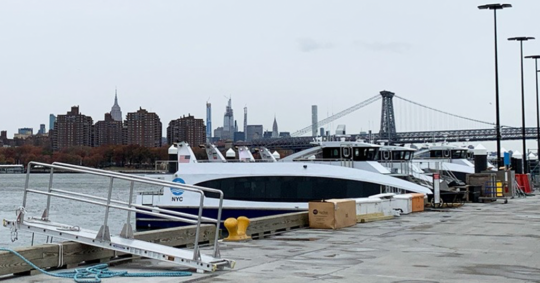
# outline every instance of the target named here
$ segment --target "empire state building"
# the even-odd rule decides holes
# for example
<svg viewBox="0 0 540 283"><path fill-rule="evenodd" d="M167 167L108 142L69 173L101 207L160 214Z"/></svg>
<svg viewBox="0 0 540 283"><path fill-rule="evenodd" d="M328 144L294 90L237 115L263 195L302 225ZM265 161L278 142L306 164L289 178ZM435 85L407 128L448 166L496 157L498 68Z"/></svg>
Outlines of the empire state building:
<svg viewBox="0 0 540 283"><path fill-rule="evenodd" d="M122 121L122 112L117 100L117 91L115 88L115 98L114 105L112 106L110 114L115 121Z"/></svg>

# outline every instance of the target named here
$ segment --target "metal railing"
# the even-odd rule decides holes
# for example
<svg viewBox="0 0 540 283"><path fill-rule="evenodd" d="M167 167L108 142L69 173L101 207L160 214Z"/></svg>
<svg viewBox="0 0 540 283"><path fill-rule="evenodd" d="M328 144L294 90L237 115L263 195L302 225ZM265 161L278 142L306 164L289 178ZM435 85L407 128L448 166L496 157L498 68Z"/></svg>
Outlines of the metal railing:
<svg viewBox="0 0 540 283"><path fill-rule="evenodd" d="M405 175L407 176L412 175L412 161L408 160L387 160L381 159L383 160L377 160L380 164L387 168L393 175Z"/></svg>
<svg viewBox="0 0 540 283"><path fill-rule="evenodd" d="M60 198L92 204L105 207L105 212L103 224L96 238L97 239L105 240L111 236L107 234L108 226L109 210L112 208L127 211L127 219L120 236L126 238L133 238L133 234L130 222L132 213L134 212L196 225L196 232L193 247L193 259L197 260L200 256L198 243L201 223L204 221L208 223L215 223L216 229L213 254L216 258L220 257L218 242L219 236L219 230L222 212L223 198L223 192L219 190L177 183L144 177L68 164L56 162L52 164L43 163L31 161L28 165L25 184L23 200L23 207L26 207L27 197L28 193L33 193L47 196L46 208L43 213L42 220L48 221L51 201L52 197ZM199 210L197 215L193 214L178 212L162 208L145 206L132 203L133 197L133 191L135 183L175 188L200 194L199 195ZM72 172L89 174L110 179L109 183L108 194L106 198L80 193L57 189L53 188L53 178L55 169ZM50 168L50 173L47 191L32 189L29 188L29 182L33 165ZM219 195L219 204L217 218L215 219L203 216L204 198L204 192L215 193ZM114 181L115 179L129 181L130 185L129 201L128 202L111 199ZM81 197L89 198L83 200Z"/></svg>
<svg viewBox="0 0 540 283"><path fill-rule="evenodd" d="M407 191L406 190L399 188L391 186L386 185L382 185L381 188L381 193L388 193L403 194Z"/></svg>

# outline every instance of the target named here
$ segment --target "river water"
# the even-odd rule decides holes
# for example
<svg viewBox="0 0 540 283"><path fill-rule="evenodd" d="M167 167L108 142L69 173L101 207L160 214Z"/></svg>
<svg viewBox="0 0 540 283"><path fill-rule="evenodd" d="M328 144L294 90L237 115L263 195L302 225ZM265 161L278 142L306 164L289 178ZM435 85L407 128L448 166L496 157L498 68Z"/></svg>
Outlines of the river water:
<svg viewBox="0 0 540 283"><path fill-rule="evenodd" d="M103 223L105 214L105 207L76 201L57 198L52 198L49 219L54 222L75 226L87 229L98 230ZM110 180L111 179L87 174L54 174L53 188L88 194L94 196L107 197ZM23 204L23 196L26 174L0 174L0 219L15 220L15 211ZM0 247L13 247L30 246L32 242L32 234L24 231L19 231L17 241L12 242L10 229L0 226ZM29 193L27 198L26 217L40 217L46 207L46 196L33 193ZM124 224L127 220L127 212L111 208L108 223L111 234L119 234ZM130 182L115 179L113 183L112 199L128 202ZM31 174L29 181L29 188L47 191L50 174ZM135 183L133 201L135 201L135 196L137 192L160 189L156 186ZM34 238L34 245L43 244L48 240L46 236L36 234ZM135 227L133 214L131 220L132 227ZM55 238L52 242L60 242L64 240Z"/></svg>

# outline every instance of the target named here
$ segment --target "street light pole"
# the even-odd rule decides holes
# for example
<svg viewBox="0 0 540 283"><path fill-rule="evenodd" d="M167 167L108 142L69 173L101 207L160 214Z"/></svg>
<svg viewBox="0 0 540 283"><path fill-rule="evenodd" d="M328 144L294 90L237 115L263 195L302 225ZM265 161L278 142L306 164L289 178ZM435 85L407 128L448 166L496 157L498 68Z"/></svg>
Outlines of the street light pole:
<svg viewBox="0 0 540 283"><path fill-rule="evenodd" d="M528 173L528 164L527 160L528 154L526 150L526 143L525 120L525 107L524 102L525 104L524 87L524 82L523 59L523 41L534 40L534 37L513 37L507 39L510 41L520 41L520 50L521 72L521 88L522 110L522 132L523 154L523 173L526 174Z"/></svg>
<svg viewBox="0 0 540 283"><path fill-rule="evenodd" d="M478 9L485 10L483 9L494 10L494 31L495 53L495 87L496 109L496 130L497 152L497 158L496 156L497 163L497 167L500 168L503 163L501 160L501 136L500 129L499 106L499 92L498 69L498 62L497 39L497 21L496 14L497 10L501 10L505 8L509 8L512 7L511 4L488 4L484 5L478 6Z"/></svg>
<svg viewBox="0 0 540 283"><path fill-rule="evenodd" d="M525 56L525 58L535 59L535 69L536 89L536 102L537 122L537 154L540 161L540 116L539 103L540 105L539 98L538 75L539 70L538 69L538 64L537 59L540 59L540 55L532 55L530 56Z"/></svg>

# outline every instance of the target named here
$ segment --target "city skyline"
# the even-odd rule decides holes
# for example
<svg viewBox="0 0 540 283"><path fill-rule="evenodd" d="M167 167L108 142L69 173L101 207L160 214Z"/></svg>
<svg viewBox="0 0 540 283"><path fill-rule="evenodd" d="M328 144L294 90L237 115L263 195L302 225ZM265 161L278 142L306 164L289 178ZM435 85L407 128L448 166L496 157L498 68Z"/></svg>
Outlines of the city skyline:
<svg viewBox="0 0 540 283"><path fill-rule="evenodd" d="M103 120L100 120L89 115L85 115L90 117L97 122L101 122L107 120L107 115L110 115L114 121L125 122L128 117L129 112L123 118L121 107L119 106L117 89L115 89L114 99L114 103L109 112L105 112L102 116L105 115L105 118L100 118ZM231 98L229 98L224 113L224 123L221 127L225 125L226 122L231 123L231 128L234 128L234 123L237 122L232 113ZM268 130L267 127L263 126L263 131L273 131L275 126L277 128L276 119L275 114L272 123L272 128ZM23 129L34 129L34 127L18 127L16 132L12 133L14 135L18 133ZM50 122L50 115L54 115L56 117L58 115L62 115L62 113L49 113L49 124ZM163 137L167 136L166 127L163 130ZM175 119L170 120L172 121L181 118L187 114L183 114ZM49 125L49 129L46 129L45 133L47 133L51 130ZM74 105L72 107L80 108L80 105ZM206 123L206 119L199 118L202 120ZM42 123L40 123L40 127L45 125ZM192 116L189 112L187 115ZM216 129L213 127L212 131ZM8 130L8 137L10 133ZM139 106L140 109L143 106ZM228 116L231 119L227 119ZM216 124L213 121L212 124ZM0 129L1 131L6 129ZM219 128L219 123L217 123ZM208 107L208 104L205 105ZM235 130L238 131L238 129Z"/></svg>
<svg viewBox="0 0 540 283"><path fill-rule="evenodd" d="M7 130L10 136L19 128L45 125L50 113L62 113L74 105L80 105L86 114L98 120L110 109L111 93L117 85L120 104L125 111L132 111L141 106L160 115L164 122L189 114L205 118L206 102L213 104L213 129L219 126L227 95L235 100L233 107L238 117L245 106L249 108L249 123L270 130L274 113L280 122L280 129L292 133L311 124L311 105L318 105L320 120L387 90L412 100L457 114L485 121L494 121L493 16L476 8L486 2L454 1L382 1L372 2L342 1L330 4L323 1L307 1L260 3L241 1L230 3L182 3L171 1L155 3L134 0L128 5L113 1L78 3L68 1L34 2L30 5L16 2L0 2L0 42L3 46L0 91L2 106L0 113L0 129ZM537 31L540 1L510 3L514 6L498 13L501 125L521 125L519 57L517 47L503 39L523 35L540 37ZM345 124L349 133L379 129L381 103L376 103L324 127L333 132L338 124ZM534 77L530 60L525 62L526 126L535 126ZM540 54L540 40L524 45L524 55ZM397 119L397 131L407 130Z"/></svg>

